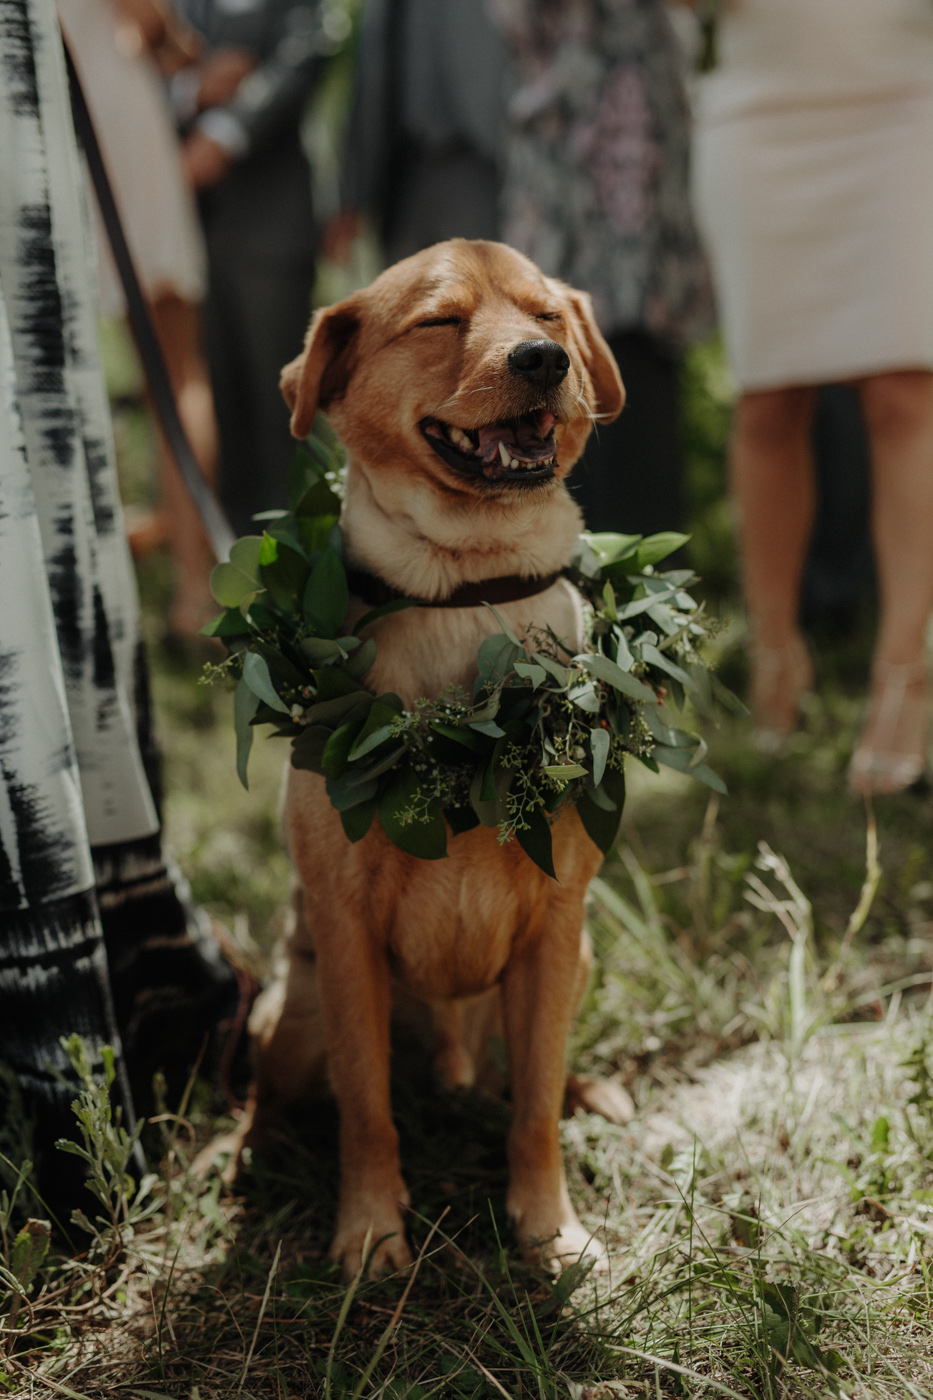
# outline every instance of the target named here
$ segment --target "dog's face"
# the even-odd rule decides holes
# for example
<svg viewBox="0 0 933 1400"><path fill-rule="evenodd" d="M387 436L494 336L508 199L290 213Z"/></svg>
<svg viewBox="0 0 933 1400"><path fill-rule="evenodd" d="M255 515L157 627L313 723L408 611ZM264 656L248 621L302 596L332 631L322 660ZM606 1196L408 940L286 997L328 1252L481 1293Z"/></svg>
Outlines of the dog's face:
<svg viewBox="0 0 933 1400"><path fill-rule="evenodd" d="M624 404L624 391L615 361L595 323L589 297L541 274L530 260L502 244L456 239L430 248L391 267L368 288L314 315L302 354L283 370L281 383L296 438L308 435L317 409L326 409L348 452L374 472L416 472L440 494L501 499L552 488L577 462L593 423L614 420Z"/></svg>

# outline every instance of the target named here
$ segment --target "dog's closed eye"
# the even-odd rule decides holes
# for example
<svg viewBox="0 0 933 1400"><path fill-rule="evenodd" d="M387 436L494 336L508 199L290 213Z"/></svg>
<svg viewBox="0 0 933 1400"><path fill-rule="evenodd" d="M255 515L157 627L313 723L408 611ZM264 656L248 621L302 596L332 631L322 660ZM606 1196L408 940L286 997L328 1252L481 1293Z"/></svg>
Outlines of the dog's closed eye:
<svg viewBox="0 0 933 1400"><path fill-rule="evenodd" d="M461 317L455 316L439 317L427 319L417 323L417 328L427 328L441 326L459 326L463 323Z"/></svg>

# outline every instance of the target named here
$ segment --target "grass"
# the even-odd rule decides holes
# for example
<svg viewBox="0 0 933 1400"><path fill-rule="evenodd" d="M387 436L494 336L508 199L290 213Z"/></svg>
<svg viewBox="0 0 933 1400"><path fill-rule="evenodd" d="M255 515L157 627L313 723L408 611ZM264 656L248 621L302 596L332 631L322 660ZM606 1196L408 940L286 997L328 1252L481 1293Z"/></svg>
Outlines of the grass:
<svg viewBox="0 0 933 1400"><path fill-rule="evenodd" d="M608 1243L610 1270L599 1276L573 1269L556 1282L523 1267L513 1249L504 1212L506 1104L474 1096L439 1097L418 1065L399 1064L393 1096L413 1205L409 1229L419 1264L407 1277L343 1286L326 1254L337 1196L336 1115L328 1106L296 1117L289 1149L254 1164L249 1191L234 1197L190 1169L197 1147L229 1123L211 1085L195 1082L185 1103L155 1126L163 1146L141 1186L126 1179L127 1145L108 1122L102 1086L86 1082L74 1140L97 1164L86 1229L69 1252L23 1222L44 1212L31 1198L21 1124L6 1124L7 1183L0 1205L1 1280L7 1292L0 1334L0 1383L13 1395L197 1400L506 1397L608 1400L612 1397L933 1397L933 887L929 793L879 800L873 814L844 794L844 769L857 729L871 620L862 635L820 650L823 680L786 758L759 758L739 722L710 735L710 760L730 786L723 800L672 772L659 779L634 765L621 840L593 888L589 925L599 957L570 1051L575 1068L619 1076L636 1100L637 1118L623 1129L580 1115L562 1125L570 1191L584 1221ZM236 780L228 695L197 685L197 665L163 644L168 582L164 560L147 560L141 578L167 780L166 835L198 898L228 925L243 955L262 973L283 926L289 876L275 813L284 751L274 740L256 745L248 796ZM710 559L709 594L724 623L716 644L721 674L741 688L745 661L720 473L728 400L714 351L693 361L688 406L696 557ZM145 443L129 384L117 425L133 498L146 499Z"/></svg>

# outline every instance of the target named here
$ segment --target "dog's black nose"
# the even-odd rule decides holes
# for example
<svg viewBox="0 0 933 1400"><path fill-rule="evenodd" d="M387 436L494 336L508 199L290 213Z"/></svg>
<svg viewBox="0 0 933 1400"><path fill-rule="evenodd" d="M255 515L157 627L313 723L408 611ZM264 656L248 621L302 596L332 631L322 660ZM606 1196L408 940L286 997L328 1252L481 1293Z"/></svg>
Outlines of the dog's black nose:
<svg viewBox="0 0 933 1400"><path fill-rule="evenodd" d="M527 379L541 389L548 390L563 382L570 365L569 355L561 346L549 339L523 341L511 351L508 357L508 364L512 371Z"/></svg>

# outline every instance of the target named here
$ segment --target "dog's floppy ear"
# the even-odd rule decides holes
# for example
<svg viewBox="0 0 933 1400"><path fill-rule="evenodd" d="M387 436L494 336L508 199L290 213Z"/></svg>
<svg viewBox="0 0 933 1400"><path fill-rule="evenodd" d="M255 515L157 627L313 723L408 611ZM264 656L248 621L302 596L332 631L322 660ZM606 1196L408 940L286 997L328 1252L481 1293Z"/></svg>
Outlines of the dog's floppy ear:
<svg viewBox="0 0 933 1400"><path fill-rule="evenodd" d="M592 408L598 422L609 423L619 416L625 402L626 394L616 361L596 322L591 298L588 293L566 288L566 294L573 309L573 323L582 356L595 392L596 401Z"/></svg>
<svg viewBox="0 0 933 1400"><path fill-rule="evenodd" d="M293 436L302 440L311 431L318 408L324 410L345 392L355 362L355 344L360 325L360 307L357 298L351 298L332 307L321 309L315 312L306 335L304 349L298 357L283 368L280 378L280 389L292 413L290 426Z"/></svg>

